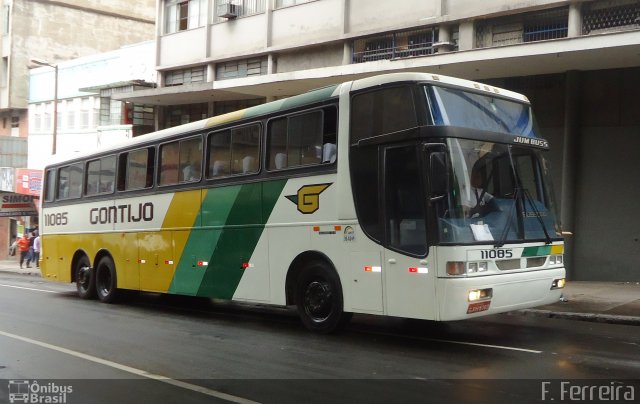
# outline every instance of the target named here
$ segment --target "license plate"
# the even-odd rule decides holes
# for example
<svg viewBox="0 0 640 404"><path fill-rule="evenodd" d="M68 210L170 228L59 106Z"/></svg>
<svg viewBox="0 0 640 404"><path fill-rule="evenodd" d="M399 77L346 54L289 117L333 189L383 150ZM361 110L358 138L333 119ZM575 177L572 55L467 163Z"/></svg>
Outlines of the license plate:
<svg viewBox="0 0 640 404"><path fill-rule="evenodd" d="M491 301L486 301L482 302L478 302L469 304L467 312L467 314L471 314L480 312L488 310L490 305Z"/></svg>

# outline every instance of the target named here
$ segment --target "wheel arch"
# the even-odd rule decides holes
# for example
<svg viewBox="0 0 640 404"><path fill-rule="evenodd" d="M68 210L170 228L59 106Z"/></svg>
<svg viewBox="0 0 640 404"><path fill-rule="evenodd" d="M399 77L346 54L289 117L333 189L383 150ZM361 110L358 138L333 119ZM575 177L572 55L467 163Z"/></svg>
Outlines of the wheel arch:
<svg viewBox="0 0 640 404"><path fill-rule="evenodd" d="M291 263L288 269L285 283L286 305L296 305L295 290L299 277L302 273L303 269L311 262L316 261L321 261L327 264L328 266L335 274L340 283L340 289L343 291L341 278L332 260L325 254L319 251L311 250L313 251L306 251L298 255Z"/></svg>
<svg viewBox="0 0 640 404"><path fill-rule="evenodd" d="M89 255L86 251L82 249L78 249L74 254L71 263L70 269L71 276L70 278L72 283L77 281L76 267L78 263L82 257L86 257L89 262L90 266L92 265L92 261L89 257Z"/></svg>
<svg viewBox="0 0 640 404"><path fill-rule="evenodd" d="M115 265L115 261L113 256L108 249L100 249L96 254L94 260L93 259L94 265L99 262L102 258L106 257L110 258L112 262L114 267L114 271L115 271L117 275L117 268Z"/></svg>

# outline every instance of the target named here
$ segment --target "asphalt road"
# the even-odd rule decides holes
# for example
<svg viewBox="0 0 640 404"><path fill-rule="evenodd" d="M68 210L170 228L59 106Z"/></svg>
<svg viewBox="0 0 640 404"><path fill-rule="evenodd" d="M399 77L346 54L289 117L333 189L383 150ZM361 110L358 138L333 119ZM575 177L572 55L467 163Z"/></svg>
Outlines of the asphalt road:
<svg viewBox="0 0 640 404"><path fill-rule="evenodd" d="M304 329L293 312L286 310L149 294L131 294L118 304L108 305L76 298L74 285L54 284L32 276L0 274L0 403L9 402L9 394L28 387L18 387L15 381L28 381L30 392L69 403L261 402L265 403L340 402L522 402L569 401L569 397L606 401L608 396L624 403L632 391L636 400L640 393L640 327L562 320L507 314L463 322L439 323L357 316L341 335L313 335Z"/></svg>

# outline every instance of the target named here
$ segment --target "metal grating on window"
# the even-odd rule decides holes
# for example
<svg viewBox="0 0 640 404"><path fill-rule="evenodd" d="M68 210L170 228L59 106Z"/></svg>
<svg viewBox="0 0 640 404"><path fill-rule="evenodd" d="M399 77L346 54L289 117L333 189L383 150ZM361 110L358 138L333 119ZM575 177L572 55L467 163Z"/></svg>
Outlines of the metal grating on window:
<svg viewBox="0 0 640 404"><path fill-rule="evenodd" d="M206 73L206 66L201 66L197 67L168 71L165 74L165 86L173 86L194 83L199 83L205 81Z"/></svg>
<svg viewBox="0 0 640 404"><path fill-rule="evenodd" d="M526 42L548 40L567 37L568 33L568 8L562 8L537 13L526 16L524 23L523 41Z"/></svg>
<svg viewBox="0 0 640 404"><path fill-rule="evenodd" d="M583 13L583 34L587 34L635 29L640 29L640 1L636 0L621 0L617 1L597 2L586 4Z"/></svg>
<svg viewBox="0 0 640 404"><path fill-rule="evenodd" d="M221 80L267 74L267 60L266 56L261 58L255 58L238 60L222 63L216 65L216 80Z"/></svg>
<svg viewBox="0 0 640 404"><path fill-rule="evenodd" d="M436 28L428 28L428 29L404 31L373 37L358 39L354 41L353 52L353 63L360 63L379 60L395 59L429 55L434 53L434 49L433 45L437 40L438 32Z"/></svg>
<svg viewBox="0 0 640 404"><path fill-rule="evenodd" d="M479 48L517 44L528 42L548 40L567 37L568 33L568 7L563 7L554 9L498 18L478 23L475 28L476 36L476 47Z"/></svg>

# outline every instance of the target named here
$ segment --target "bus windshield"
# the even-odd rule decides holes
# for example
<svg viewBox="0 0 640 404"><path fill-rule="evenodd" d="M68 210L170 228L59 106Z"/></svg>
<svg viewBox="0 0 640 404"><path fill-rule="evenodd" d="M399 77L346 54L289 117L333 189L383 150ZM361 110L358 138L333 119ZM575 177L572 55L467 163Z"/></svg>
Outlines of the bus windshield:
<svg viewBox="0 0 640 404"><path fill-rule="evenodd" d="M507 243L540 240L544 240L548 243L559 238L559 232L549 178L548 164L538 149L495 143L462 139L447 139L450 160L449 191L447 197L438 202L437 212L438 216L440 241L444 243L491 243L497 246Z"/></svg>
<svg viewBox="0 0 640 404"><path fill-rule="evenodd" d="M432 86L430 99L432 117L435 125L457 126L513 135L531 137L537 137L537 131L530 105L484 94L474 93L457 89Z"/></svg>

